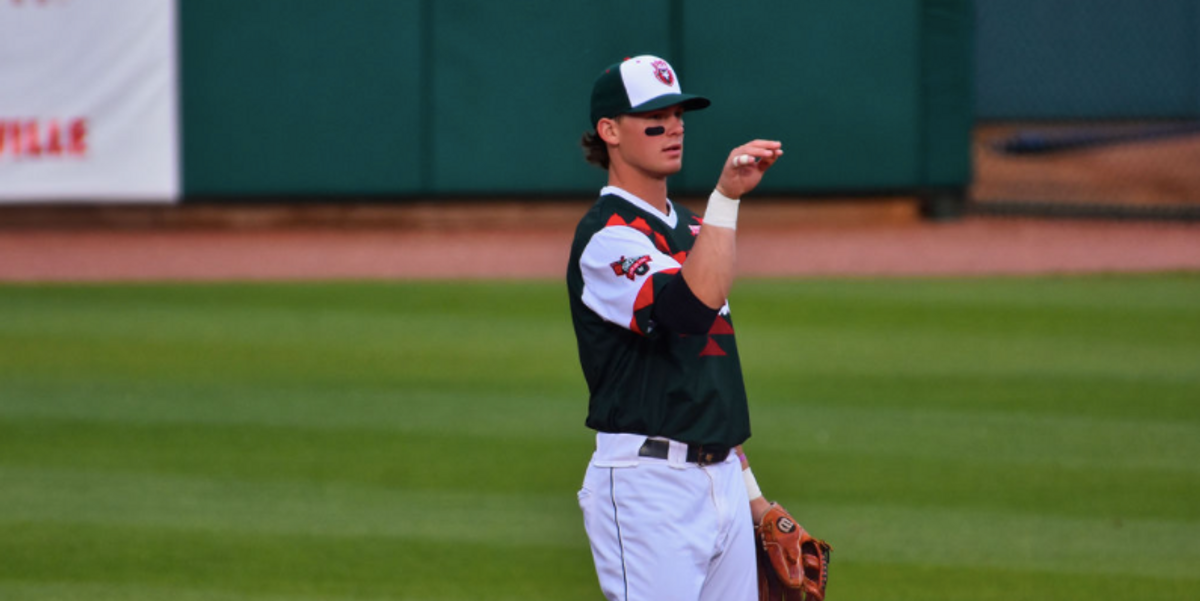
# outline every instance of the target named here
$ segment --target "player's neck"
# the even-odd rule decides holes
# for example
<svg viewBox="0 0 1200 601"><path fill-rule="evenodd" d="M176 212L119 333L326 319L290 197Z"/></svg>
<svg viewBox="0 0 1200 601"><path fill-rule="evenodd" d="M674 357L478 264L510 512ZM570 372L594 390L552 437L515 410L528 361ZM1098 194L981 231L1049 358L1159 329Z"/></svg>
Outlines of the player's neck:
<svg viewBox="0 0 1200 601"><path fill-rule="evenodd" d="M636 196L665 214L669 214L667 199L667 181L665 177L650 177L643 173L636 172L626 169L610 169L608 185L620 188Z"/></svg>

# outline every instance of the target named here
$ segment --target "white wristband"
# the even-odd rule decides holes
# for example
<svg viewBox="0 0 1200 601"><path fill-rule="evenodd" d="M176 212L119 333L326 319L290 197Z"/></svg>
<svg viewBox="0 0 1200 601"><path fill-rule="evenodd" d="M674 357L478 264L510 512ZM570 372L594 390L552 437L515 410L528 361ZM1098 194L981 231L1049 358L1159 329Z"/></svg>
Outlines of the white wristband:
<svg viewBox="0 0 1200 601"><path fill-rule="evenodd" d="M763 496L762 492L759 487L753 474L751 469L748 467L742 471L743 477L748 494L748 499L752 501Z"/></svg>
<svg viewBox="0 0 1200 601"><path fill-rule="evenodd" d="M728 198L715 189L709 197L703 224L732 229L736 228L740 200Z"/></svg>

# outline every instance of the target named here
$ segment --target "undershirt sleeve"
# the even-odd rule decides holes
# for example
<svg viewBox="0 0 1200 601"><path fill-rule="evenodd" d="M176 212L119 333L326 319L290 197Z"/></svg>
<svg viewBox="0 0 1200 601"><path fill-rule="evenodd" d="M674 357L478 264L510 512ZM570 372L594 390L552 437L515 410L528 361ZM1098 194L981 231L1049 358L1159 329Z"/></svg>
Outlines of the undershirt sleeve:
<svg viewBox="0 0 1200 601"><path fill-rule="evenodd" d="M680 334L698 335L708 333L720 310L711 308L698 299L688 285L681 273L675 273L662 287L657 294L652 311L652 318L655 323L664 328Z"/></svg>

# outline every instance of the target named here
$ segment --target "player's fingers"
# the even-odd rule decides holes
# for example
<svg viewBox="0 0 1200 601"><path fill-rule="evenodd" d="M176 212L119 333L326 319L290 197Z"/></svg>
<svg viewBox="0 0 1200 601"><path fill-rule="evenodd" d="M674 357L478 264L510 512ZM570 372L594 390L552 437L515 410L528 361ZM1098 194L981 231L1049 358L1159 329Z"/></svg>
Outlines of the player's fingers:
<svg viewBox="0 0 1200 601"><path fill-rule="evenodd" d="M782 149L782 142L774 140L754 140L741 146L752 153L760 152L764 153L768 153Z"/></svg>
<svg viewBox="0 0 1200 601"><path fill-rule="evenodd" d="M766 162L761 166L765 167L769 166L783 154L782 149L746 149L740 152L735 152L731 160L732 167L737 168Z"/></svg>
<svg viewBox="0 0 1200 601"><path fill-rule="evenodd" d="M782 143L778 141L760 140L754 140L734 150L731 154L730 163L735 167L741 167L764 161L772 161L782 154Z"/></svg>

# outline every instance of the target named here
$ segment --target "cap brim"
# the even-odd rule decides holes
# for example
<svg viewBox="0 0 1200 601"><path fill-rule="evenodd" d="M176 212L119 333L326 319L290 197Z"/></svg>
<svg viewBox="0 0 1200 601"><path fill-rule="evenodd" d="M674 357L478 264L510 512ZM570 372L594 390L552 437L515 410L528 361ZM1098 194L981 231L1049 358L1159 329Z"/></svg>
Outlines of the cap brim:
<svg viewBox="0 0 1200 601"><path fill-rule="evenodd" d="M689 94L666 94L654 98L639 105L631 108L624 113L639 113L648 112L681 104L685 111L704 109L711 105L711 101L705 97Z"/></svg>

